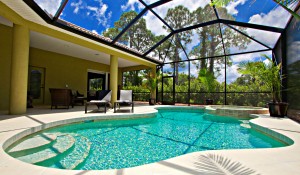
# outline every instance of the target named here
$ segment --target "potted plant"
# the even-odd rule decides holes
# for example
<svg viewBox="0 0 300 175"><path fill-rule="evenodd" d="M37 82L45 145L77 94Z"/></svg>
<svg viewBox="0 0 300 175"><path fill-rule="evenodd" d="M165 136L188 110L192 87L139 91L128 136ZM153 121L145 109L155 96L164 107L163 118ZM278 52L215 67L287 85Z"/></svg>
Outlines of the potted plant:
<svg viewBox="0 0 300 175"><path fill-rule="evenodd" d="M268 63L264 63L263 61L253 62L245 62L240 64L238 71L243 74L248 74L259 81L260 81L261 84L266 86L267 88L271 90L272 97L272 101L268 103L269 110L270 116L278 117L282 117L286 116L287 113L288 103L284 102L282 102L281 94L282 80L285 76L280 74L282 64L276 64L271 58L264 54L261 55L264 57L267 61L268 59Z"/></svg>
<svg viewBox="0 0 300 175"><path fill-rule="evenodd" d="M206 91L208 95L208 98L206 100L206 105L212 105L213 103L213 99L210 99L211 91L212 93L215 89L216 83L215 84L215 79L216 79L213 73L210 72L205 69L201 69L199 73L199 78L201 82L202 84L203 82Z"/></svg>
<svg viewBox="0 0 300 175"><path fill-rule="evenodd" d="M157 83L156 78L155 78L151 76L151 70L147 70L146 73L146 81L145 83L146 87L150 92L149 105L155 105L156 103L156 99L155 94L154 92L156 91Z"/></svg>

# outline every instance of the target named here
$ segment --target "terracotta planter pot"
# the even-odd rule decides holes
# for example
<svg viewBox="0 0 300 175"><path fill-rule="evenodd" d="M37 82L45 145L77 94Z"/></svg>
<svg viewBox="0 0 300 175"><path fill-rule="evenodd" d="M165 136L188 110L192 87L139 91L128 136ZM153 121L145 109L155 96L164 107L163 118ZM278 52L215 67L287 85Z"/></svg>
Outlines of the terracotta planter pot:
<svg viewBox="0 0 300 175"><path fill-rule="evenodd" d="M156 99L152 98L150 98L149 101L149 105L155 105L156 101Z"/></svg>
<svg viewBox="0 0 300 175"><path fill-rule="evenodd" d="M288 103L283 102L279 102L273 103L275 102L272 102L268 103L268 104L270 116L277 117L283 117L287 115Z"/></svg>
<svg viewBox="0 0 300 175"><path fill-rule="evenodd" d="M212 105L213 104L213 100L211 99L206 99L206 105Z"/></svg>

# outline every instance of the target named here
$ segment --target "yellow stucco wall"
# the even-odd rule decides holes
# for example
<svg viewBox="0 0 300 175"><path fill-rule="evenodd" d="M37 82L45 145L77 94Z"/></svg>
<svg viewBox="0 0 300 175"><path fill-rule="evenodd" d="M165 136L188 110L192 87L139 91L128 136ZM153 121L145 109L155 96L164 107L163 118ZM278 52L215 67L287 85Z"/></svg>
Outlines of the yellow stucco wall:
<svg viewBox="0 0 300 175"><path fill-rule="evenodd" d="M0 80L1 84L0 93L0 110L8 110L9 106L10 83L11 73L10 74L11 69L11 65L12 39L12 28L0 24L0 73Z"/></svg>
<svg viewBox="0 0 300 175"><path fill-rule="evenodd" d="M39 24L25 19L7 6L2 2L0 2L0 15L6 18L14 23L28 26L29 30L37 32L44 34L63 40L86 47L92 49L112 55L114 55L118 57L144 65L151 67L156 67L156 64L133 55L112 47L99 43L86 39L68 34L68 32L64 32L50 28L44 25Z"/></svg>
<svg viewBox="0 0 300 175"><path fill-rule="evenodd" d="M40 67L45 68L45 104L50 104L51 100L50 99L50 95L49 88L65 88L66 83L70 89L78 90L80 93L84 93L86 97L87 85L87 70L89 69L108 72L110 71L110 66L94 62L80 59L64 55L46 51L34 48L30 48L30 58L29 62L30 66Z"/></svg>
<svg viewBox="0 0 300 175"><path fill-rule="evenodd" d="M82 93L86 93L87 69L109 72L110 67L107 65L100 64L71 57L53 53L31 48L30 50L29 63L30 66L41 67L46 69L45 80L45 100L46 104L50 104L50 98L49 87L65 87L65 84L68 84L70 88L78 90ZM60 39L92 49L97 50L112 55L150 67L156 67L156 64L150 62L135 56L103 44L92 41L63 31L54 29L25 19L7 6L2 2L0 2L0 15L14 23L19 25L28 27L29 30L38 32ZM0 79L1 83L0 94L0 110L8 110L9 104L11 74L12 40L12 28L4 26L0 24ZM121 77L119 73L118 77Z"/></svg>

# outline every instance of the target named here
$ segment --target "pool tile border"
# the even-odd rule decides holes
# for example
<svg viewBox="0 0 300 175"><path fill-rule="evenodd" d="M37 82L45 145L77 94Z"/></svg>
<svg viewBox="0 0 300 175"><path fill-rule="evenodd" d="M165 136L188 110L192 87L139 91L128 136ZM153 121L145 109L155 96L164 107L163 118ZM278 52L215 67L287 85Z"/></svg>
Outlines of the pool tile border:
<svg viewBox="0 0 300 175"><path fill-rule="evenodd" d="M288 146L294 144L294 141L288 137L273 130L259 125L251 122L250 120L250 123L249 123L251 127L252 128L260 132L264 133L264 134L276 139L288 145Z"/></svg>

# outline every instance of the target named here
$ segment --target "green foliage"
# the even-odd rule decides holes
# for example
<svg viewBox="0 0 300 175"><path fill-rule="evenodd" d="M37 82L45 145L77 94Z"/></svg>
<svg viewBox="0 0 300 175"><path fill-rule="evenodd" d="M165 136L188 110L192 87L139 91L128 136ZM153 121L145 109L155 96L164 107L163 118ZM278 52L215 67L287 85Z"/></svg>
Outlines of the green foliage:
<svg viewBox="0 0 300 175"><path fill-rule="evenodd" d="M144 87L146 87L151 93L155 91L157 86L157 79L151 76L151 69L146 69L148 70L144 70L144 79L145 79L143 83Z"/></svg>
<svg viewBox="0 0 300 175"><path fill-rule="evenodd" d="M126 86L138 86L142 84L143 76L142 77L142 72L140 71L130 71L126 72L123 72L123 82L124 80L123 85Z"/></svg>
<svg viewBox="0 0 300 175"><path fill-rule="evenodd" d="M232 105L237 105L256 106L265 107L267 101L272 100L271 89L266 84L260 77L255 77L255 73L251 75L247 72L243 74L234 81L226 85L226 92L227 90L226 98L227 104ZM214 74L205 69L200 71L197 77L191 76L190 79L190 103L204 104L205 99L209 98L214 100L214 104L224 104L225 97L224 95L225 87L225 83L218 82ZM175 87L175 97L176 102L181 103L188 103L189 81L188 82L189 76L181 71L178 76L178 83ZM164 100L168 98L172 99L173 85L173 80L170 78L164 78L164 85L163 89L164 93ZM162 81L161 77L158 77L158 95L159 99L161 98L162 88L161 89ZM254 68L264 62L251 62ZM242 71L242 67L240 67L239 71ZM255 72L258 70L252 70Z"/></svg>
<svg viewBox="0 0 300 175"><path fill-rule="evenodd" d="M216 86L216 79L213 73L208 71L205 69L201 69L199 72L199 78L201 82L204 86L206 88L206 92L210 92L209 93L214 91Z"/></svg>
<svg viewBox="0 0 300 175"><path fill-rule="evenodd" d="M102 78L93 78L95 79L90 79L89 82L89 87L90 85L89 90L93 90L97 91L98 90L102 90L103 80Z"/></svg>
<svg viewBox="0 0 300 175"><path fill-rule="evenodd" d="M245 75L249 75L253 80L257 81L259 85L266 86L272 93L274 103L276 101L281 101L281 95L280 95L282 76L280 76L281 64L281 63L277 65L275 62L273 62L271 58L264 54L262 56L266 58L267 59L269 63L264 63L263 61L253 62L244 62L240 63L238 71L243 74Z"/></svg>
<svg viewBox="0 0 300 175"><path fill-rule="evenodd" d="M142 92L150 92L148 88L147 90L144 86L140 85L141 86L124 86L123 89L126 90L133 90L133 92L139 92L137 93Z"/></svg>

